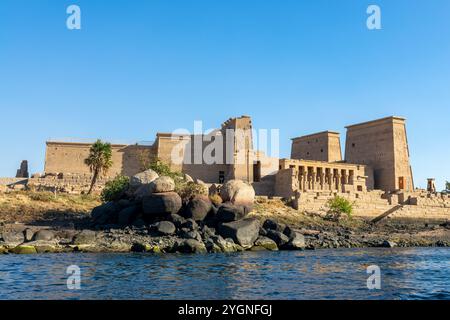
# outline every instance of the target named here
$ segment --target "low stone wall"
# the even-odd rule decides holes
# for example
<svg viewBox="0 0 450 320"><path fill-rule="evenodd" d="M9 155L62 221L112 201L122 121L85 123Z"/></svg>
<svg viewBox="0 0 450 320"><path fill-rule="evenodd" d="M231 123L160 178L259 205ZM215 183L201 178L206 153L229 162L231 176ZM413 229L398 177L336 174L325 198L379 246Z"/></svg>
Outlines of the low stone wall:
<svg viewBox="0 0 450 320"><path fill-rule="evenodd" d="M436 193L414 193L410 194L406 194L407 198L407 203L413 205L420 206L437 207L446 208L450 208L450 195L446 194Z"/></svg>
<svg viewBox="0 0 450 320"><path fill-rule="evenodd" d="M426 221L443 222L450 220L450 206L447 205L446 199L442 200L440 197L422 198L417 202L403 204L395 203L392 199L385 196L383 191L375 190L366 192L350 193L322 192L307 192L299 194L297 198L293 201L293 206L301 211L320 212L326 212L328 209L327 204L328 200L336 196L340 196L345 198L354 203L354 207L353 216L371 220L385 213L398 207L398 209L388 216L387 219L396 219L408 221L417 221L422 220Z"/></svg>
<svg viewBox="0 0 450 320"><path fill-rule="evenodd" d="M404 205L402 208L396 211L387 218L390 219L403 220L406 222L411 221L409 220L416 221L431 222L438 223L442 223L450 220L450 208L440 207L421 205Z"/></svg>
<svg viewBox="0 0 450 320"><path fill-rule="evenodd" d="M41 191L57 192L75 194L79 194L84 193L88 191L90 186L92 177L87 174L81 174L79 175L68 175L48 176L40 178L32 178L28 180L27 188L32 190ZM99 178L97 181L93 191L100 193L107 181L112 178L108 177L106 178Z"/></svg>

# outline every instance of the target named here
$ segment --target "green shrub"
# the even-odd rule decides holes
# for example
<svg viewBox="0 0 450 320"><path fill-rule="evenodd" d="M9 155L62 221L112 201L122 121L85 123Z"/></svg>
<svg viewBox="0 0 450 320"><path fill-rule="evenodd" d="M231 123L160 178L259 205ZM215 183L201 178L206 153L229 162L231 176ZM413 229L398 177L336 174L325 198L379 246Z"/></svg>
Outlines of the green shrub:
<svg viewBox="0 0 450 320"><path fill-rule="evenodd" d="M101 200L104 202L115 201L120 199L129 186L129 178L125 176L117 175L113 180L109 181L105 184L105 188L102 190L101 195Z"/></svg>
<svg viewBox="0 0 450 320"><path fill-rule="evenodd" d="M179 194L183 201L185 203L191 199L195 196L200 195L208 196L208 191L205 185L199 184L197 184L193 182L188 182L176 181L175 185L175 191Z"/></svg>
<svg viewBox="0 0 450 320"><path fill-rule="evenodd" d="M342 214L346 214L348 218L352 216L351 215L353 211L353 203L343 197L337 196L328 201L327 204L329 208L326 218L337 221L341 218Z"/></svg>
<svg viewBox="0 0 450 320"><path fill-rule="evenodd" d="M167 176L172 178L175 180L183 180L182 174L180 172L176 172L171 170L169 165L168 165L161 160L157 158L150 162L148 169L151 169L156 172L160 176Z"/></svg>
<svg viewBox="0 0 450 320"><path fill-rule="evenodd" d="M450 182L448 181L447 180L445 185L446 191L450 192Z"/></svg>

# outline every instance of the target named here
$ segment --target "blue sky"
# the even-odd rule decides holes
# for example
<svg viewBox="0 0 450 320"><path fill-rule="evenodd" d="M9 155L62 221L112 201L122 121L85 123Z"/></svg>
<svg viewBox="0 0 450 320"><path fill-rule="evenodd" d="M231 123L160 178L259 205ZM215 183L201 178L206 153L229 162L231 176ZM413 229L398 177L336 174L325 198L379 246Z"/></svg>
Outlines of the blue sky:
<svg viewBox="0 0 450 320"><path fill-rule="evenodd" d="M281 156L290 156L290 138L327 129L340 131L344 138L346 125L391 115L406 116L411 156L416 186L426 187L426 177L437 177L438 188L443 188L444 179L450 180L448 131L450 115L450 0L417 1L309 0L180 0L112 1L0 0L0 91L1 139L0 176L13 176L22 159L29 159L31 172L43 171L46 140L50 138L99 138L130 141L153 140L156 132L182 128L193 129L193 120L202 120L206 128L218 127L227 118L244 114L251 115L256 128L280 128ZM369 31L366 27L366 10L369 4L379 4L382 15L382 30ZM82 30L66 29L66 8L73 3L79 5L82 13Z"/></svg>

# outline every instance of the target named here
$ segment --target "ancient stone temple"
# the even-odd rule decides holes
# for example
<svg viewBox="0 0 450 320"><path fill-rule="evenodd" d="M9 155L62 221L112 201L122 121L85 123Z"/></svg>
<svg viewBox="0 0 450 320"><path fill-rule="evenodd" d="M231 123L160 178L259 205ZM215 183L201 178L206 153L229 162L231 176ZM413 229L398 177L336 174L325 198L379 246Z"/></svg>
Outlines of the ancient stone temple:
<svg viewBox="0 0 450 320"><path fill-rule="evenodd" d="M201 181L210 186L210 190L217 190L226 180L239 179L251 184L259 196L284 198L295 208L302 211L326 211L328 201L338 195L355 203L354 214L376 220L388 216L423 218L433 217L445 221L450 215L450 195L436 192L433 178L429 180L427 190L415 190L409 155L408 143L404 118L394 116L347 126L344 157L341 147L340 134L335 131L326 131L305 135L292 139L291 156L287 159L269 157L263 152L254 149L253 124L249 115L228 119L217 129L206 134L176 133L157 133L153 143L112 144L113 164L108 177L101 177L97 186L99 191L106 181L118 174L131 176L144 170L153 159L159 158L173 169L189 175L197 182ZM92 143L68 141L48 141L46 151L45 172L43 177L29 179L28 185L40 190L80 193L89 189L91 177L89 169L84 163ZM25 161L17 175L28 175Z"/></svg>
<svg viewBox="0 0 450 320"><path fill-rule="evenodd" d="M363 192L373 190L392 191L397 190L412 191L414 188L404 119L399 117L390 117L348 126L345 153L343 158L339 132L326 131L299 137L292 139L291 159L272 158L253 148L253 135L252 120L248 115L236 118L231 118L224 122L220 128L206 134L157 133L155 141L149 144L113 145L113 166L109 172L110 177L120 174L130 176L142 171L152 159L158 158L170 165L173 170L180 171L207 183L222 183L228 180L237 179L253 183L258 194L288 197L293 197L297 192L318 191L343 192ZM90 143L74 142L48 141L46 153L45 174L54 176L65 175L80 175L86 178L90 175L89 169L83 162L89 153Z"/></svg>
<svg viewBox="0 0 450 320"><path fill-rule="evenodd" d="M345 155L345 160L342 160L340 138L337 132L327 131L308 135L292 139L291 159L280 159L280 170L276 177L275 194L284 197L292 197L298 192L316 191L359 192L376 189L388 192L398 190L410 191L414 190L405 125L405 119L398 117L388 117L381 119L347 126L347 133Z"/></svg>

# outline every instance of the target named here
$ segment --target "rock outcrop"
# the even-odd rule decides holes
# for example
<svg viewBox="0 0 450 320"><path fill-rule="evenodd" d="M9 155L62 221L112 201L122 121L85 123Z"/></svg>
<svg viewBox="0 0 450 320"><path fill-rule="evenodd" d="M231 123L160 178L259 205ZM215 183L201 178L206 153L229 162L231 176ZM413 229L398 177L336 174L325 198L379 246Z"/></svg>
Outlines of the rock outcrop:
<svg viewBox="0 0 450 320"><path fill-rule="evenodd" d="M52 230L25 229L18 232L0 232L0 250L18 253L62 252L69 251L97 252L104 251L127 252L131 251L160 253L169 252L193 253L216 252L232 252L252 249L259 250L297 249L305 247L305 239L301 234L273 221L266 221L262 228L259 219L247 217L253 207L254 189L244 182L234 180L226 183L220 190L220 199L213 202L203 191L208 189L199 181L194 183L186 176L184 183L187 189L179 194L174 190L179 190L172 178L159 175L151 169L131 177L129 189L122 192L117 200L104 203L91 211L90 230L59 232Z"/></svg>

